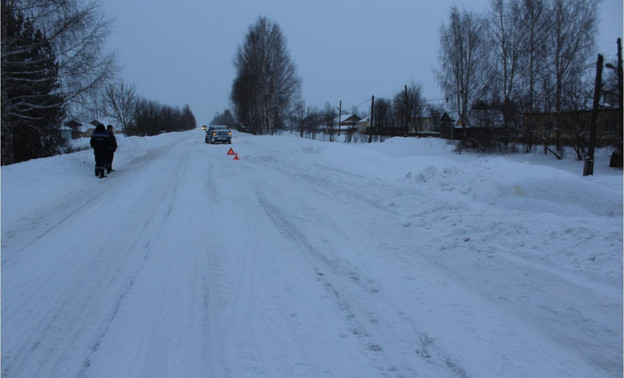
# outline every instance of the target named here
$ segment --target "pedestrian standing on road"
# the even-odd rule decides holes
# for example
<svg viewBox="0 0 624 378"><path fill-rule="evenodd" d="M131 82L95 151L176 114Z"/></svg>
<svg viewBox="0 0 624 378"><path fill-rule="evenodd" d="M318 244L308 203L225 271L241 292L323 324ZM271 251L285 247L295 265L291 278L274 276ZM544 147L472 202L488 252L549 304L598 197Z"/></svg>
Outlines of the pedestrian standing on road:
<svg viewBox="0 0 624 378"><path fill-rule="evenodd" d="M117 148L117 144L115 135L114 134L114 129L112 125L108 125L107 130L109 141L108 151L107 162L106 168L108 173L115 170L112 167L112 165L114 154Z"/></svg>
<svg viewBox="0 0 624 378"><path fill-rule="evenodd" d="M94 151L95 159L95 175L101 178L105 177L105 171L108 157L109 145L109 137L103 124L99 124L94 131L90 140L90 144Z"/></svg>

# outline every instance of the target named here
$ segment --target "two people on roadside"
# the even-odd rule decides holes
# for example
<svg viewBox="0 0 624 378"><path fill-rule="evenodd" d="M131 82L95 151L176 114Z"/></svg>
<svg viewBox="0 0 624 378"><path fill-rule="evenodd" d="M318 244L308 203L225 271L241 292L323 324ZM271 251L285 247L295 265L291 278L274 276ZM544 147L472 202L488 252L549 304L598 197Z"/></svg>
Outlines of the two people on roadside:
<svg viewBox="0 0 624 378"><path fill-rule="evenodd" d="M114 134L114 130L112 125L108 125L108 133L103 124L98 124L91 137L90 144L94 151L95 159L95 175L101 178L106 177L105 172L109 173L113 171L112 166L113 157L117 147L117 143Z"/></svg>

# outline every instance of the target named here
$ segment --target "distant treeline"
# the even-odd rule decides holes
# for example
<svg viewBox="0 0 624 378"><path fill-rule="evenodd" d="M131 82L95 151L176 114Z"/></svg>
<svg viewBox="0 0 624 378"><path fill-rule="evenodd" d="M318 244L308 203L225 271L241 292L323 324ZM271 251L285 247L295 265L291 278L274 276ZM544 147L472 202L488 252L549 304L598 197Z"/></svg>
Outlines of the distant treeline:
<svg viewBox="0 0 624 378"><path fill-rule="evenodd" d="M188 105L182 108L182 109L166 105L162 105L155 101L139 100L136 104L136 108L134 118L124 129L126 135L150 136L166 132L189 130L196 128L196 120Z"/></svg>

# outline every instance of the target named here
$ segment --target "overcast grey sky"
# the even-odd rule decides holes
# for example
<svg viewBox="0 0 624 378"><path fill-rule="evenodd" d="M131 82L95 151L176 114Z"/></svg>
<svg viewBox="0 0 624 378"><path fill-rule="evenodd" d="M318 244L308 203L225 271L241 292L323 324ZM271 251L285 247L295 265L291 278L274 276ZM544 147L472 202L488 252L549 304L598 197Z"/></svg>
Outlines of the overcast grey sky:
<svg viewBox="0 0 624 378"><path fill-rule="evenodd" d="M384 1L356 0L320 0L308 1L286 0L227 0L219 1L197 0L101 0L105 18L113 18L109 46L117 52L123 81L135 85L139 96L173 106L190 106L199 125L210 123L215 113L230 107L229 94L235 73L233 61L238 46L242 44L249 27L261 15L278 24L286 38L287 47L303 82L303 97L307 105L322 109L328 101L337 107L340 100L346 110L359 105L362 111L369 106L366 102L371 96L389 98L410 82L423 85L423 95L430 99L441 98L441 93L435 80L434 69L438 65L439 31L442 23L448 23L449 10L453 4L471 11L484 12L491 0L388 0ZM598 50L608 61L616 56L616 39L622 36L622 0L602 0L599 12L600 33L597 40Z"/></svg>

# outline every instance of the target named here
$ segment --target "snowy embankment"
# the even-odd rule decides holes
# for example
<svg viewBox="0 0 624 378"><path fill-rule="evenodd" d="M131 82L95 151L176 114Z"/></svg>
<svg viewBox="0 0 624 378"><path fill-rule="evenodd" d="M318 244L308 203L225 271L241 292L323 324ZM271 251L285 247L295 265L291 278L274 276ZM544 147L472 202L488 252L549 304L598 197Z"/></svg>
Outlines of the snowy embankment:
<svg viewBox="0 0 624 378"><path fill-rule="evenodd" d="M94 176L91 150L2 167L2 374L6 377L178 377L327 377L610 377L622 375L622 171L607 168L608 151L599 151L594 176L582 177L582 163L535 154L498 156L458 155L443 140L393 138L383 143L363 144L326 143L285 136L261 137L235 133L232 145L206 145L200 130L145 138L120 138L112 176L100 180ZM232 146L240 161L225 154Z"/></svg>

